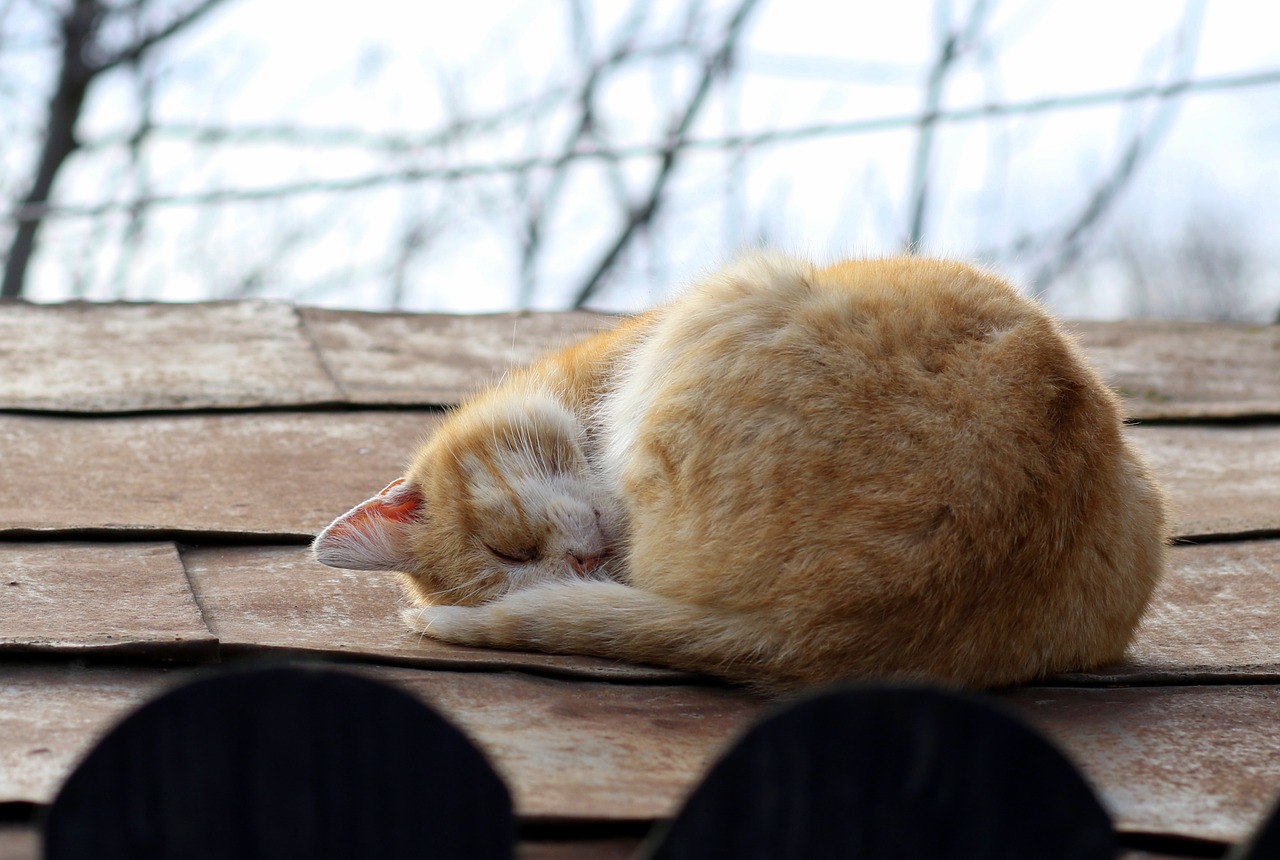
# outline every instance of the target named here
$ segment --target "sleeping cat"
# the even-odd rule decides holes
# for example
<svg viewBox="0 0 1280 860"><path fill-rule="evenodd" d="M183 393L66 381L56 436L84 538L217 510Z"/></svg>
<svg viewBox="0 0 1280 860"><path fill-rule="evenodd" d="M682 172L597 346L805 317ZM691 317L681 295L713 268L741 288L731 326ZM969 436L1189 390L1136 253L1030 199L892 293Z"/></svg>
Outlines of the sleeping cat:
<svg viewBox="0 0 1280 860"><path fill-rule="evenodd" d="M611 657L718 675L774 694L854 676L893 676L975 687L1000 686L1120 659L1162 571L1166 529L1164 497L1142 461L1124 440L1119 403L1045 311L987 272L958 263L912 258L848 261L824 268L779 255L757 255L709 276L674 301L515 373L454 411L422 448L405 476L333 523L314 542L317 560L335 567L400 571L415 607L403 613L413 630L454 643Z"/></svg>

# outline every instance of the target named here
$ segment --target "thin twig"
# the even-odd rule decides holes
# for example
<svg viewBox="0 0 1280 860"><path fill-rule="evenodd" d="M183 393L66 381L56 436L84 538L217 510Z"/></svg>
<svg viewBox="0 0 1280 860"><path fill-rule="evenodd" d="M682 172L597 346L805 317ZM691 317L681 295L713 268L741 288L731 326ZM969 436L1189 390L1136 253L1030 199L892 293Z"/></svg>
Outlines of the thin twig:
<svg viewBox="0 0 1280 860"><path fill-rule="evenodd" d="M297 182L259 188L221 190L153 196L143 201L114 201L94 204L55 206L35 202L18 208L8 218L19 221L53 217L95 217L107 213L127 210L140 202L156 206L197 206L212 203L252 202L276 197L357 191L394 184L430 181L449 181L484 176L506 175L531 169L550 167L563 158L563 154L484 163L430 168L408 168L337 180ZM1193 94L1280 84L1280 69L1268 69L1244 74L1211 77L1023 101L988 104L938 112L937 122L958 123L978 121L993 117L1020 116L1152 99L1167 99ZM756 147L827 136L841 136L892 130L919 125L922 115L914 114L704 138L685 138L680 147L685 150L715 151L743 147ZM619 160L661 157L670 144L648 144L607 150L588 147L573 153L574 160Z"/></svg>
<svg viewBox="0 0 1280 860"><path fill-rule="evenodd" d="M124 7L112 7L100 0L74 0L73 5L61 16L62 48L58 80L48 102L44 139L30 186L19 208L18 224L5 259L3 280L0 284L0 300L21 297L43 216L52 211L47 202L60 169L80 146L75 131L90 86L99 75L123 63L134 63L157 44L183 30L224 0L203 0L159 29L141 37L119 51L103 59L93 59L104 20L114 13L129 14L141 4L140 0ZM127 207L135 211L147 204L145 193Z"/></svg>
<svg viewBox="0 0 1280 860"><path fill-rule="evenodd" d="M1125 147L1110 173L1098 182L1078 214L1061 232L1050 257L1041 264L1030 280L1031 288L1036 295L1043 297L1052 281L1061 276L1078 262L1084 251L1086 237L1113 207L1115 202L1135 177L1143 160L1153 152L1172 127L1180 102L1173 100L1163 100L1154 116L1131 134ZM1174 76L1180 78L1190 74L1196 56L1203 17L1203 0L1189 0L1184 10L1182 30L1173 71Z"/></svg>
<svg viewBox="0 0 1280 860"><path fill-rule="evenodd" d="M945 82L959 59L973 47L987 15L988 7L986 0L976 0L971 9L969 18L962 33L953 29L950 22L950 0L935 0L935 20L939 44L938 55L931 68L926 82L924 108L920 123L912 175L911 204L911 214L905 247L909 252L922 244L929 191L930 164L935 130L938 121Z"/></svg>
<svg viewBox="0 0 1280 860"><path fill-rule="evenodd" d="M663 203L665 188L675 166L678 154L684 149L688 132L701 111L712 84L729 66L745 22L758 0L742 0L729 21L719 48L706 63L698 83L660 155L660 162L647 196L639 206L633 207L619 235L605 252L577 292L572 305L575 309L584 307L598 290L638 231L650 223Z"/></svg>
<svg viewBox="0 0 1280 860"><path fill-rule="evenodd" d="M642 28L650 7L647 0L636 0L609 55L600 62L592 62L589 27L583 2L572 3L573 40L577 47L582 65L588 69L576 98L578 119L560 148L561 154L551 168L550 175L541 194L530 199L523 227L521 254L521 281L518 305L523 309L531 304L536 286L536 265L542 246L542 234L549 213L567 182L570 166L576 162L575 155L585 137L590 137L598 147L602 143L596 109L596 94L606 74L623 66L632 55L636 36Z"/></svg>
<svg viewBox="0 0 1280 860"><path fill-rule="evenodd" d="M205 16L224 1L222 0L203 0L193 7L178 15L162 27L141 37L122 49L97 61L92 64L95 74L107 71L122 64L135 61L156 45L174 36Z"/></svg>

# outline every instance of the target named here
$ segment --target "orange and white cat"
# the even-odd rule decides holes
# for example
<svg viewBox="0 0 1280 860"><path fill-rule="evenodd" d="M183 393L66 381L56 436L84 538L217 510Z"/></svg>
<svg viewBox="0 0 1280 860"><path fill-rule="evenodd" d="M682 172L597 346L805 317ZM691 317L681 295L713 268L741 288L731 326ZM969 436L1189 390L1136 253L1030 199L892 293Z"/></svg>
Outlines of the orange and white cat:
<svg viewBox="0 0 1280 860"><path fill-rule="evenodd" d="M1163 494L1124 437L1118 401L1048 315L1001 279L965 264L914 258L848 261L824 268L781 255L755 255L708 277L670 303L513 374L451 413L402 478L330 525L314 542L316 558L336 567L400 571L415 604L403 617L413 629L448 642L604 656L714 674L774 693L854 677L891 676L978 687L1005 685L1120 659L1163 569L1166 526Z"/></svg>

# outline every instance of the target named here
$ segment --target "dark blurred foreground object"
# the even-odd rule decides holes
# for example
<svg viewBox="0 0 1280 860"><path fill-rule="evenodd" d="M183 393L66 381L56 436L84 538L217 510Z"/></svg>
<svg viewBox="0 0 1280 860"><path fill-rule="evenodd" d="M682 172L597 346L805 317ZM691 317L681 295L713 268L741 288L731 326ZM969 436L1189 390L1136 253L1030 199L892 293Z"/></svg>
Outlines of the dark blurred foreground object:
<svg viewBox="0 0 1280 860"><path fill-rule="evenodd" d="M408 694L381 683L338 671L290 668L226 674L181 687L139 709L108 734L68 778L44 825L46 859L145 860L384 858L511 859L517 834L508 791L478 750L455 728ZM976 697L916 688L858 688L829 692L793 705L757 725L717 763L674 821L656 829L642 855L653 860L831 860L835 858L1058 858L1112 860L1116 855L1110 819L1080 775L1048 742L1018 719ZM1231 860L1280 859L1280 808L1249 843L1236 847Z"/></svg>
<svg viewBox="0 0 1280 860"><path fill-rule="evenodd" d="M150 858L291 860L295 858L511 858L515 835L514 819L506 787L467 737L412 697L390 686L342 672L291 668L226 674L177 689L140 708L106 736L70 776L49 812L45 829L46 860L146 860Z"/></svg>
<svg viewBox="0 0 1280 860"><path fill-rule="evenodd" d="M1280 798L1277 799L1270 812L1258 830L1250 840L1235 847L1228 855L1227 860L1280 860Z"/></svg>
<svg viewBox="0 0 1280 860"><path fill-rule="evenodd" d="M704 860L717 857L741 860L829 860L833 858L894 858L898 860L961 858L1113 860L1116 856L1111 820L1079 773L1052 745L1019 720L976 698L926 689L868 688L828 693L791 707L756 726L713 769L648 855L653 860Z"/></svg>

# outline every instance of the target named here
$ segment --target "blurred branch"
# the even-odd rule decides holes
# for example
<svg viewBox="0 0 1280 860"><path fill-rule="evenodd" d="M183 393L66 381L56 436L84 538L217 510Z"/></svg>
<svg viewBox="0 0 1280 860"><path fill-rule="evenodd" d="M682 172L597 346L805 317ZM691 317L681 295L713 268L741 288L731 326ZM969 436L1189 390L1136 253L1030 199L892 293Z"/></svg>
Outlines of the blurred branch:
<svg viewBox="0 0 1280 860"><path fill-rule="evenodd" d="M719 48L706 62L701 76L660 155L660 162L645 200L638 206L633 206L621 232L603 255L577 292L572 307L581 309L598 290L639 229L649 224L657 213L663 201L663 194L679 155L685 147L687 134L704 105L714 80L729 68L744 25L757 0L741 0L727 26Z"/></svg>
<svg viewBox="0 0 1280 860"><path fill-rule="evenodd" d="M536 96L482 116L469 118L459 117L440 129L415 133L381 134L358 128L269 125L226 127L174 123L154 125L152 137L187 141L207 146L281 144L314 147L355 148L394 153L413 153L447 144L466 134L494 131L548 111L562 104L575 88L568 86L551 87ZM663 57L688 49L688 43L682 39L654 45L631 47L627 59L634 61ZM101 150L128 145L133 132L125 131L82 141L81 150Z"/></svg>
<svg viewBox="0 0 1280 860"><path fill-rule="evenodd" d="M919 246L922 240L929 186L929 168L935 127L938 119L945 82L957 61L973 47L988 12L988 0L975 0L963 31L954 30L950 21L950 0L935 0L935 21L940 43L937 57L930 69L926 82L924 111L920 121L912 178L912 189L909 197L912 213L905 246L909 251Z"/></svg>
<svg viewBox="0 0 1280 860"><path fill-rule="evenodd" d="M457 120L440 130L421 134L378 134L355 128L322 128L291 125L223 127L177 124L155 125L152 132L155 137L190 141L197 144L215 146L227 145L296 144L312 147L359 148L392 152L413 152L443 145L452 141L462 134L493 131L549 109L562 102L569 89L565 87L551 89L528 101L506 107L494 114L477 118ZM132 131L85 140L81 145L84 150L98 150L128 145Z"/></svg>
<svg viewBox="0 0 1280 860"><path fill-rule="evenodd" d="M128 161L131 180L138 193L134 195L143 200L148 193L149 183L148 165L143 153L154 116L156 77L153 70L145 67L142 62L133 62L130 66L135 78L138 99L139 115L138 123L128 150ZM123 298L127 298L127 288L133 261L137 256L145 234L147 210L146 206L138 206L127 212L127 221L120 242L120 252L117 258L113 280L117 286L116 293Z"/></svg>
<svg viewBox="0 0 1280 860"><path fill-rule="evenodd" d="M596 95L602 80L610 72L621 68L633 54L635 39L644 23L649 7L647 0L636 0L608 56L598 62L593 62L589 27L586 10L582 0L575 0L571 5L572 40L576 47L582 66L588 69L575 100L578 118L560 148L561 154L550 168L550 175L541 194L530 198L523 226L519 307L527 307L531 302L536 283L536 266L547 216L567 181L569 170L584 137L589 137L598 148L605 148L597 118ZM615 173L615 187L619 180ZM625 185L620 191L625 195Z"/></svg>
<svg viewBox="0 0 1280 860"><path fill-rule="evenodd" d="M154 206L198 206L213 203L251 202L278 197L358 191L395 184L428 181L449 181L484 176L507 175L532 169L552 167L565 157L561 154L465 165L424 168L413 167L331 181L309 181L258 188L220 190L151 196L144 200L107 202L94 204L55 206L36 200L26 202L8 217L12 220L27 221L50 217L92 217L129 209L141 203ZM993 117L1017 116L1154 99L1169 99L1190 94L1280 84L1280 68L1255 72L1099 91L1090 93L938 111L935 121L955 123L978 121ZM920 125L923 115L905 115L706 138L684 138L680 149L711 151L779 144L803 139L877 132ZM574 152L574 160L601 160L663 157L671 143L602 149L590 145ZM153 133L164 131L158 126Z"/></svg>
<svg viewBox="0 0 1280 860"><path fill-rule="evenodd" d="M1171 128L1180 102L1166 99L1158 105L1154 116L1131 133L1128 141L1110 173L1097 182L1081 211L1061 233L1049 257L1037 270L1030 280L1032 292L1042 296L1052 281L1063 274L1078 262L1083 252L1088 234L1111 209L1120 195L1131 182L1143 160L1153 151ZM1188 0L1185 7L1180 37L1176 47L1173 75L1180 78L1190 73L1197 52L1203 17L1203 0Z"/></svg>
<svg viewBox="0 0 1280 860"><path fill-rule="evenodd" d="M136 61L156 45L174 36L202 18L224 1L222 0L203 0L179 15L163 26L138 38L132 43L110 54L93 64L94 74L105 72L119 65ZM118 9L110 9L104 4L100 4L103 11L117 11L130 14L137 14L145 4L146 0L139 0Z"/></svg>
<svg viewBox="0 0 1280 860"><path fill-rule="evenodd" d="M1153 133L1138 133L1131 138L1111 172L1097 184L1079 214L1062 232L1050 259L1042 264L1030 280L1034 293L1042 296L1049 284L1073 265L1082 253L1082 240L1108 210L1133 177L1143 156L1153 149L1157 136Z"/></svg>
<svg viewBox="0 0 1280 860"><path fill-rule="evenodd" d="M32 182L19 208L19 223L6 257L3 281L0 285L0 299L20 298L42 218L48 210L47 201L58 173L63 165L79 146L75 131L89 87L98 76L122 63L136 61L157 44L181 31L204 15L223 0L203 0L165 26L142 36L132 43L99 60L93 60L104 18L115 10L100 0L75 0L61 18L62 49L58 81L48 103L44 140Z"/></svg>
<svg viewBox="0 0 1280 860"><path fill-rule="evenodd" d="M19 210L23 212L46 201L58 171L77 146L74 129L82 108L87 89L96 73L86 60L87 50L93 39L99 23L101 8L95 0L74 0L73 6L61 19L62 41L61 66L58 81L49 101L45 137L34 178ZM39 229L41 214L22 218L15 233L6 258L4 276L0 286L0 299L15 299L21 296L26 273Z"/></svg>

